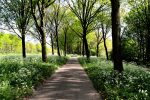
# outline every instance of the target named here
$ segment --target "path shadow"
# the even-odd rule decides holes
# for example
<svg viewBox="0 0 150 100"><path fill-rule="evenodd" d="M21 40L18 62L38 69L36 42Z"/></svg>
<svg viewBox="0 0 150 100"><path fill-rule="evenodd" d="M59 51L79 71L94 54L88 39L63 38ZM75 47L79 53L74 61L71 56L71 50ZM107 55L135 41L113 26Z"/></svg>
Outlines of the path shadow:
<svg viewBox="0 0 150 100"><path fill-rule="evenodd" d="M78 59L75 57L74 57L70 58L70 60L66 63L69 64L79 64Z"/></svg>
<svg viewBox="0 0 150 100"><path fill-rule="evenodd" d="M28 100L102 100L100 99L99 99L99 95L93 87L91 82L86 74L82 68L78 63L78 62L77 58L71 58L66 65L59 69L59 71L54 74L51 78L47 80L45 84L37 89L37 92Z"/></svg>

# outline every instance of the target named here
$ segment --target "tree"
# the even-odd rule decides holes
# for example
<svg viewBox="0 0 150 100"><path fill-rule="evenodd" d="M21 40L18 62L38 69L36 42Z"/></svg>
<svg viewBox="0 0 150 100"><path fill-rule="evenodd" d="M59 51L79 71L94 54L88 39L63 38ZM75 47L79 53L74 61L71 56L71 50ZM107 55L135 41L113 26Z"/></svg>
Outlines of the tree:
<svg viewBox="0 0 150 100"><path fill-rule="evenodd" d="M147 20L147 40L146 49L147 61L150 62L150 1L148 0L148 3L146 7L147 9L147 13L149 14L145 14L148 16L146 16Z"/></svg>
<svg viewBox="0 0 150 100"><path fill-rule="evenodd" d="M40 34L41 38L42 55L42 61L45 62L47 61L46 45L46 35L44 31L44 17L45 15L44 10L56 1L54 0L34 0L36 1L30 0L31 10L31 14L32 12L33 19L35 23L36 28Z"/></svg>
<svg viewBox="0 0 150 100"><path fill-rule="evenodd" d="M128 13L125 18L124 17L127 27L126 25L126 30L123 35L122 37L123 37L122 39L124 43L123 44L123 48L126 48L126 50L123 50L123 58L128 61L135 61L139 64L149 64L149 52L149 41L149 21L148 4L148 0L142 0L138 1L134 0L130 0L130 2L128 3L130 7L130 11ZM131 55L133 56L128 58L127 53ZM127 43L133 44L130 47L128 44ZM132 46L133 45L135 46ZM136 50L138 51L135 51Z"/></svg>
<svg viewBox="0 0 150 100"><path fill-rule="evenodd" d="M25 40L25 35L28 29L27 30L28 23L29 25L30 13L30 5L28 0L8 0L10 1L5 0L1 0L0 3L0 5L2 5L1 11L3 22L15 33L22 39L22 55L24 59L26 56ZM20 35L16 32L16 29L22 34Z"/></svg>
<svg viewBox="0 0 150 100"><path fill-rule="evenodd" d="M46 26L45 24L46 31L48 35L49 38L50 36L50 43L52 51L52 55L54 55L54 45L55 33L54 22L53 17L51 20L51 15L50 17L49 12L46 16L46 21L45 19L46 23Z"/></svg>
<svg viewBox="0 0 150 100"><path fill-rule="evenodd" d="M133 8L135 9L131 9L127 16L124 19L126 23L127 24L126 29L123 35L122 36L122 47L123 53L122 51L123 57L123 59L127 61L134 61L142 63L144 63L145 59L146 39L146 31L145 26L146 28L145 20L144 16L145 16L144 12L137 12L137 9L139 8ZM128 57L128 55L132 55L132 57ZM131 44L131 46L128 45ZM135 46L132 46L133 45Z"/></svg>
<svg viewBox="0 0 150 100"><path fill-rule="evenodd" d="M120 34L120 1L118 0L111 0L111 6L112 10L111 14L112 20L111 18L112 22L112 35L113 49L113 58L114 66L114 70L116 70L120 72L124 71L123 70L123 67L121 51L121 47Z"/></svg>
<svg viewBox="0 0 150 100"><path fill-rule="evenodd" d="M97 42L96 47L96 56L99 57L99 46L102 41L103 37L102 39L102 32L101 34L100 29L101 28L97 27L97 32L95 32L96 40L96 44Z"/></svg>
<svg viewBox="0 0 150 100"><path fill-rule="evenodd" d="M59 36L59 31L60 25L64 17L65 13L65 8L61 8L60 2L59 0L59 4L53 6L53 11L54 9L53 14L54 18L53 16L54 20L55 30L56 41L57 49L58 56L60 56L60 51L59 42L58 38L59 38L58 34Z"/></svg>
<svg viewBox="0 0 150 100"><path fill-rule="evenodd" d="M87 59L91 58L90 57L90 53L87 40L86 35L87 37L87 32L88 34L92 23L93 21L94 23L94 20L98 13L104 9L102 9L104 5L105 4L99 4L99 7L96 6L96 5L98 2L98 0L70 0L72 1L67 1L68 4L71 10L76 16L80 22L82 29L82 35L81 33L83 41L83 42L85 49ZM101 3L100 1L99 3Z"/></svg>
<svg viewBox="0 0 150 100"><path fill-rule="evenodd" d="M64 44L63 45L64 47L63 46L64 56L66 56L67 53L67 46L69 43L67 43L67 41L69 37L68 36L67 34L68 34L69 31L69 26L70 26L72 20L71 14L70 14L71 12L68 11L68 9L66 9L67 10L66 13L63 15L64 18L62 19L62 22L61 25L62 25L62 33L64 34ZM68 11L68 12L67 11Z"/></svg>
<svg viewBox="0 0 150 100"><path fill-rule="evenodd" d="M105 50L106 57L107 61L109 59L108 54L108 52L106 42L107 37L108 33L109 32L111 27L110 28L111 24L110 19L108 15L102 12L102 16L101 25L102 33L103 35L102 36Z"/></svg>
<svg viewBox="0 0 150 100"><path fill-rule="evenodd" d="M63 31L65 36L64 37L64 41L65 39L64 44L64 56L66 56L67 50L67 37L68 27L69 29L68 25L67 25L63 27Z"/></svg>

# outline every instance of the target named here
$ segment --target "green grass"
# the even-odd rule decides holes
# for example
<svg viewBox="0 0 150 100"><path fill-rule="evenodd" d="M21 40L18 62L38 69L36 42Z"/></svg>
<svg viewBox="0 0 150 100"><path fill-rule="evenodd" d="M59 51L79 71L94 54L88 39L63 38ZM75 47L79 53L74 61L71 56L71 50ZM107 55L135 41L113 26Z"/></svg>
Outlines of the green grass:
<svg viewBox="0 0 150 100"><path fill-rule="evenodd" d="M94 86L97 90L98 92L102 94L105 99L110 100L150 100L150 72L145 69L146 68L139 67L133 64L124 63L124 69L125 69L123 73L118 73L115 71L111 69L113 69L113 65L111 61L106 61L105 59L99 58L100 59L95 58L91 58L91 59L92 60L88 61L84 58L79 58L79 60L82 66L83 66L89 77L92 81Z"/></svg>
<svg viewBox="0 0 150 100"><path fill-rule="evenodd" d="M0 60L0 100L21 100L26 96L28 96L32 94L32 90L38 85L42 83L45 79L51 76L58 67L66 63L67 59L66 57L59 57L55 56L51 57L48 57L48 63L43 63L40 57L38 56L30 56L23 60L21 56L8 56L6 57L1 57Z"/></svg>

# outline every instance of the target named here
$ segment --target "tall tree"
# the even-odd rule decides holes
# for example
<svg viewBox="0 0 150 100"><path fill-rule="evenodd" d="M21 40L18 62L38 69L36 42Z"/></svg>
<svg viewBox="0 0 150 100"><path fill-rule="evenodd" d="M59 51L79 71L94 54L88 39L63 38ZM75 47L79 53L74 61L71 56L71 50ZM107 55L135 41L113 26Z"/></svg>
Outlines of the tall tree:
<svg viewBox="0 0 150 100"><path fill-rule="evenodd" d="M109 59L108 54L108 52L106 42L107 35L109 31L108 32L109 28L108 30L109 26L104 26L103 22L101 25L102 27L102 32L103 36L102 36L105 50L106 57L107 61Z"/></svg>
<svg viewBox="0 0 150 100"><path fill-rule="evenodd" d="M96 56L99 57L99 46L102 41L103 37L102 39L102 33L100 31L100 27L97 27L97 32L95 32L96 40L97 44L96 45Z"/></svg>
<svg viewBox="0 0 150 100"><path fill-rule="evenodd" d="M44 31L44 20L45 12L44 14L45 9L55 2L55 0L30 0L31 10L31 14L32 12L33 19L35 23L36 28L40 34L41 38L42 55L42 61L45 62L47 61L46 45L46 35Z"/></svg>
<svg viewBox="0 0 150 100"><path fill-rule="evenodd" d="M67 25L63 27L64 37L64 56L66 56L67 52L67 33L69 28L68 25Z"/></svg>
<svg viewBox="0 0 150 100"><path fill-rule="evenodd" d="M67 2L71 10L76 16L80 22L82 29L82 35L81 33L83 42L85 48L86 56L89 60L90 56L90 53L88 45L88 42L86 37L88 32L88 30L91 26L91 25L94 21L95 18L100 11L102 11L104 4L99 4L103 2L98 2L98 0L70 0L72 1L67 0ZM96 6L97 4L97 2L99 6L98 7Z"/></svg>
<svg viewBox="0 0 150 100"><path fill-rule="evenodd" d="M111 0L111 6L112 10L111 14L112 20L111 18L112 22L112 35L113 49L113 58L114 66L114 70L118 70L117 71L121 72L123 71L123 67L121 51L121 47L120 32L120 0Z"/></svg>
<svg viewBox="0 0 150 100"><path fill-rule="evenodd" d="M28 23L29 25L30 13L30 5L28 0L8 0L10 1L6 0L2 0L0 1L1 9L2 18L5 24L9 27L8 32L10 28L12 30L14 30L12 31L18 35L18 38L19 36L22 40L22 55L24 59L26 56L25 40L25 36L28 29L27 30ZM21 34L18 34L19 33L15 30L17 29Z"/></svg>
<svg viewBox="0 0 150 100"><path fill-rule="evenodd" d="M54 20L52 16L49 16L51 15L47 12L45 20L46 21L45 28L48 35L49 38L50 36L50 43L51 47L52 55L54 55L54 45L55 33L55 29Z"/></svg>
<svg viewBox="0 0 150 100"><path fill-rule="evenodd" d="M106 40L108 37L107 36L110 30L111 26L111 21L108 14L103 12L102 13L101 26L103 36L102 34L102 36L105 50L106 57L107 61L109 59L108 54L107 45L106 44Z"/></svg>
<svg viewBox="0 0 150 100"><path fill-rule="evenodd" d="M58 2L56 2L56 3L52 5L50 14L52 17L53 18L49 18L49 22L52 22L53 24L54 29L55 33L55 37L56 41L57 52L58 56L61 56L60 52L59 39L59 33L60 25L64 17L65 13L65 11L66 11L64 7L62 7L61 2L62 1L58 0Z"/></svg>

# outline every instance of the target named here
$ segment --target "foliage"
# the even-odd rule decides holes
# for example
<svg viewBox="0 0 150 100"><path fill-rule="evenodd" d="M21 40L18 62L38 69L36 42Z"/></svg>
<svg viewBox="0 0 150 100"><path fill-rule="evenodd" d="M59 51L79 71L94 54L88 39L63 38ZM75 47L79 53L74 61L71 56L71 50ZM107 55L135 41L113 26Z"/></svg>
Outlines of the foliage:
<svg viewBox="0 0 150 100"><path fill-rule="evenodd" d="M113 100L149 100L150 98L150 72L143 68L139 68L139 67L133 64L130 64L124 63L124 68L125 68L124 72L120 73L117 72L112 70L113 66L111 61L107 61L101 58L99 59L95 58L91 58L91 60L87 62L85 58L79 58L80 63L82 64L89 77L92 81L94 85L94 87L106 98L104 99Z"/></svg>
<svg viewBox="0 0 150 100"><path fill-rule="evenodd" d="M128 39L123 39L122 42L122 55L123 59L129 62L131 61L135 61L136 62L138 57L138 53L137 50L138 46L136 42L137 41L135 41L132 39L126 38Z"/></svg>
<svg viewBox="0 0 150 100"><path fill-rule="evenodd" d="M11 56L9 57L2 57L0 60L1 61L0 66L0 99L3 100L14 100L23 99L23 97L33 94L32 93L33 88L34 88L42 82L47 78L51 76L52 74L58 67L59 66L67 62L67 58L63 57L60 58L56 56L50 57L48 57L48 63L42 63L42 61L40 57L36 56L31 56L24 59L23 59L19 56Z"/></svg>
<svg viewBox="0 0 150 100"><path fill-rule="evenodd" d="M9 34L3 33L0 32L0 54L8 54L12 53L15 54L21 53L21 41L18 37L17 35L8 33ZM41 52L41 44L39 43L26 42L26 52L29 54L36 54ZM46 48L48 49L47 51L49 54L50 50L49 49L51 48Z"/></svg>
<svg viewBox="0 0 150 100"><path fill-rule="evenodd" d="M21 41L17 36L12 34L8 34L0 33L0 53L17 53L21 52Z"/></svg>
<svg viewBox="0 0 150 100"><path fill-rule="evenodd" d="M122 41L123 59L127 61L135 61L139 64L145 64L149 63L147 61L149 53L148 52L149 48L148 50L149 45L148 47L149 41L148 43L149 31L149 12L150 10L148 9L149 5L147 0L142 0L138 1L134 0L129 0L128 3L128 5L130 8L129 12L126 15L123 21L126 23L125 27L126 26L122 36Z"/></svg>

